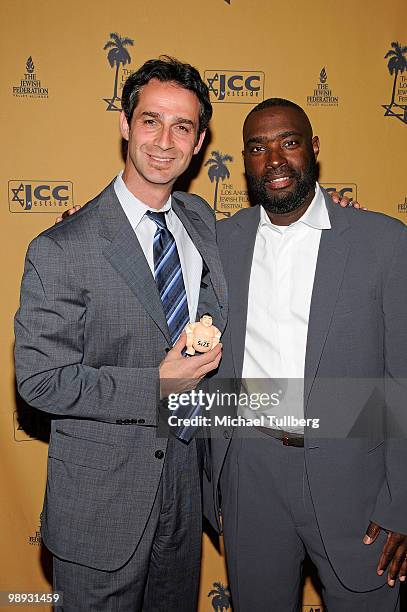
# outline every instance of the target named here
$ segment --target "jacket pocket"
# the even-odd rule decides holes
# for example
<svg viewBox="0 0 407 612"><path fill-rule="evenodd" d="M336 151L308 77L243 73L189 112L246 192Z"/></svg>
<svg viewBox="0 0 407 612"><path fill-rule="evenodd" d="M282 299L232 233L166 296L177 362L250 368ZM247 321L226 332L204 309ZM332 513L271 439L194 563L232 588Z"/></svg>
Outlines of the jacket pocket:
<svg viewBox="0 0 407 612"><path fill-rule="evenodd" d="M49 446L48 456L52 458L77 465L106 471L112 466L114 446L94 441L89 439L74 437L63 432L57 429L51 438Z"/></svg>
<svg viewBox="0 0 407 612"><path fill-rule="evenodd" d="M372 446L372 447L367 450L367 453L368 455L372 453L377 450L384 445L384 440L383 440L379 442L378 442Z"/></svg>

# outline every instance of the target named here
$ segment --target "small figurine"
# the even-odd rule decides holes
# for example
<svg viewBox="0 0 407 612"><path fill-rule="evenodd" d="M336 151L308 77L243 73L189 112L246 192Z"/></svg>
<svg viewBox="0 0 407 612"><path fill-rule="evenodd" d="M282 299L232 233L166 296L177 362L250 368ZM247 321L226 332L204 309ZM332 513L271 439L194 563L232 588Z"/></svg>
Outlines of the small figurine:
<svg viewBox="0 0 407 612"><path fill-rule="evenodd" d="M199 322L192 323L188 323L185 329L187 336L187 347L186 354L194 356L195 352L204 353L209 351L215 347L219 342L221 334L220 330L215 326L213 324L213 320L211 314L206 313L201 317Z"/></svg>

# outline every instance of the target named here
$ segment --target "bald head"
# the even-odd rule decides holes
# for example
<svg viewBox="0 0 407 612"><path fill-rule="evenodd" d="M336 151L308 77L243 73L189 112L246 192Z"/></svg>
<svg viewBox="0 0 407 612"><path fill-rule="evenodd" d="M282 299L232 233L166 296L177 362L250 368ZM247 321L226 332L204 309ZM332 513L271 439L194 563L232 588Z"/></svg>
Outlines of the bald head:
<svg viewBox="0 0 407 612"><path fill-rule="evenodd" d="M308 134L311 140L313 133L312 127L308 117L304 110L300 106L293 102L289 100L281 98L268 98L253 108L246 117L243 126L243 134L244 136L245 128L247 123L254 114L267 109L271 109L274 107L280 107L290 109L292 109L297 112L300 120L302 120L304 129Z"/></svg>

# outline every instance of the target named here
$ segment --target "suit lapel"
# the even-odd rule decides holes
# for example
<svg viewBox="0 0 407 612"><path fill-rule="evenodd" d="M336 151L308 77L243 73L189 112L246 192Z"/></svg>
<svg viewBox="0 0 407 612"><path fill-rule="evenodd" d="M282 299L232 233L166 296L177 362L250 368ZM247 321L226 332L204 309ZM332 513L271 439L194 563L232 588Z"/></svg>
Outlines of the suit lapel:
<svg viewBox="0 0 407 612"><path fill-rule="evenodd" d="M248 305L250 278L256 235L260 219L260 206L255 206L240 214L233 229L230 233L229 242L225 249L228 254L228 261L223 260L228 281L230 324L230 338L232 349L232 354L236 376L239 380L242 374L244 355ZM235 265L238 259L239 264Z"/></svg>
<svg viewBox="0 0 407 612"><path fill-rule="evenodd" d="M307 406L309 396L315 377L332 320L334 310L342 282L349 253L350 245L347 239L346 234L350 226L342 210L337 209L328 196L324 193L331 224L331 229L322 231L317 261L310 309L305 362L304 405Z"/></svg>
<svg viewBox="0 0 407 612"><path fill-rule="evenodd" d="M196 212L186 207L181 200L173 196L172 201L174 211L180 219L183 225L202 258L209 271L211 282L215 293L219 303L222 307L226 305L227 299L226 283L223 276L213 235L210 229ZM226 317L227 308L221 308L220 313L221 317Z"/></svg>
<svg viewBox="0 0 407 612"><path fill-rule="evenodd" d="M164 335L167 341L171 345L170 335L156 284L139 242L118 200L112 183L103 194L104 198L100 204L100 234L109 241L103 252L106 258L123 279Z"/></svg>

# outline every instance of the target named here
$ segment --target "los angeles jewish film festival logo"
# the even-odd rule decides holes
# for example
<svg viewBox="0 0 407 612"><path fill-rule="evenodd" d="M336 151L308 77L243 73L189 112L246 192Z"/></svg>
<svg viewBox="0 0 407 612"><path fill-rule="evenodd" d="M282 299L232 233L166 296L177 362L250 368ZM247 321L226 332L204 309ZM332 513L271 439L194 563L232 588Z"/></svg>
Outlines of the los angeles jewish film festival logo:
<svg viewBox="0 0 407 612"><path fill-rule="evenodd" d="M393 76L391 99L389 104L382 105L385 110L384 116L397 118L405 124L407 124L407 46L403 46L398 42L392 42L390 51L389 49L383 58L388 59L387 65L389 73Z"/></svg>
<svg viewBox="0 0 407 612"><path fill-rule="evenodd" d="M125 82L132 72L126 65L131 64L131 57L129 52L126 47L134 46L134 40L127 37L122 37L117 33L111 33L109 41L104 45L103 49L108 51L107 56L107 60L110 66L114 71L113 92L111 98L103 98L107 105L106 111L121 111L121 92Z"/></svg>
<svg viewBox="0 0 407 612"><path fill-rule="evenodd" d="M40 529L40 527L38 527L38 528L33 535L29 536L28 537L28 544L32 546L40 546L42 541Z"/></svg>
<svg viewBox="0 0 407 612"><path fill-rule="evenodd" d="M338 106L339 102L338 96L334 95L333 91L330 87L328 80L328 75L325 67L323 67L320 72L319 76L319 80L316 84L313 93L313 95L307 96L307 106L325 106L327 107Z"/></svg>
<svg viewBox="0 0 407 612"><path fill-rule="evenodd" d="M256 104L260 102L264 99L264 83L265 77L263 72L257 71L207 70L204 73L204 78L208 86L210 94L210 99L212 103L222 102L227 103L235 103Z"/></svg>
<svg viewBox="0 0 407 612"><path fill-rule="evenodd" d="M231 604L230 593L229 587L224 585L220 582L214 582L213 587L208 594L208 597L212 597L211 602L212 607L215 612L223 612L232 608Z"/></svg>
<svg viewBox="0 0 407 612"><path fill-rule="evenodd" d="M73 183L68 181L32 180L16 179L8 181L8 189L9 211L12 213L49 213L62 212L67 209L71 208L74 204L73 195Z"/></svg>
<svg viewBox="0 0 407 612"><path fill-rule="evenodd" d="M43 86L35 71L35 65L31 56L26 61L25 71L19 85L13 87L12 90L13 96L21 98L37 98L44 99L48 98L48 88Z"/></svg>
<svg viewBox="0 0 407 612"><path fill-rule="evenodd" d="M44 441L49 440L50 430L50 423L51 419L49 415L32 409L26 405L24 405L19 407L19 409L13 412L13 436L15 442L24 442L38 440Z"/></svg>
<svg viewBox="0 0 407 612"><path fill-rule="evenodd" d="M404 202L401 202L397 204L397 212L400 213L407 213L407 194L404 198Z"/></svg>
<svg viewBox="0 0 407 612"><path fill-rule="evenodd" d="M208 167L208 177L210 181L214 186L213 208L216 214L226 217L230 217L233 212L249 205L249 201L247 189L245 186L236 185L231 177L230 166L233 162L233 157L227 153L225 154L217 150L213 150L209 159L205 162L204 166Z"/></svg>

